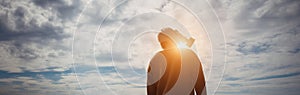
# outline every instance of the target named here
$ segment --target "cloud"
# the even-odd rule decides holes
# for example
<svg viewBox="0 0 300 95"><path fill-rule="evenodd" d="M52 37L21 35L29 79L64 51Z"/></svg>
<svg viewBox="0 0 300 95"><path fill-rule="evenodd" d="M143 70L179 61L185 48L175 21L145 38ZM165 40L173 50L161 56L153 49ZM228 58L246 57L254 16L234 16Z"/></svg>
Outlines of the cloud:
<svg viewBox="0 0 300 95"><path fill-rule="evenodd" d="M227 47L228 55L228 62L224 79L220 88L217 93L222 94L256 94L254 93L268 95L283 93L281 94L288 94L295 95L300 92L295 90L286 91L281 89L294 89L299 87L292 84L299 82L298 80L293 79L300 77L298 73L299 62L296 57L299 57L297 50L299 42L297 29L300 23L296 21L300 15L299 10L295 5L299 4L299 2L293 1L272 0L264 1L232 1L228 0L226 1L212 0L209 2L215 2L213 4L219 16L224 27L228 41L228 49ZM281 84L288 83L285 85Z"/></svg>
<svg viewBox="0 0 300 95"><path fill-rule="evenodd" d="M13 94L20 95L28 93L34 95L45 94L43 95L56 94L74 94L80 92L77 88L78 86L75 78L71 71L70 64L71 66L70 45L69 40L71 36L72 22L79 12L80 6L80 1L57 1L59 6L45 5L44 7L34 3L37 1L1 1L0 6L0 45L1 46L0 51L1 54L0 59L1 60L0 65L1 76L0 81L1 94ZM43 2L41 0L39 4Z"/></svg>
<svg viewBox="0 0 300 95"><path fill-rule="evenodd" d="M54 12L51 13L57 14L58 18L62 18L64 20L72 20L79 14L83 6L82 5L82 1L80 0L69 1L67 0L41 0L43 1L38 0L34 0L33 3L36 5L41 7L45 9L50 9L54 11Z"/></svg>
<svg viewBox="0 0 300 95"><path fill-rule="evenodd" d="M238 45L238 47L239 47L236 51L240 52L246 55L249 54L256 54L260 53L267 52L271 45L269 45L266 43L257 43L257 46L256 44L254 45L249 45L249 43L246 43L244 42Z"/></svg>
<svg viewBox="0 0 300 95"><path fill-rule="evenodd" d="M46 95L57 94L61 95L70 94L79 94L77 93L81 91L76 89L78 89L77 83L75 80L75 79L76 78L69 74L65 74L67 75L62 75L62 76L61 80L57 81L45 78L43 75L38 76L39 78L32 77L28 76L22 76L10 78L9 77L0 79L0 86L1 90L0 93L3 94L9 94L22 95L25 93L29 93L33 95L43 94ZM67 80L64 78L68 78Z"/></svg>
<svg viewBox="0 0 300 95"><path fill-rule="evenodd" d="M0 39L0 45L2 46L0 50L1 54L6 54L1 57L2 62L1 65L1 70L7 70L11 72L20 72L21 68L27 68L23 70L41 70L45 69L49 67L56 67L59 65L55 62L62 63L67 63L60 60L56 60L56 58L67 58L70 53L69 40L71 36L70 29L74 27L69 23L76 17L79 12L79 1L70 2L64 1L32 1L22 1L18 2L10 1L2 1L0 6L2 10L0 12L0 28L1 32ZM70 61L66 64L61 64L60 67L65 69L65 66L70 65ZM42 63L46 63L48 66L44 65L40 66ZM62 16L68 16L68 18L60 17ZM24 62L28 65L20 64ZM51 59L51 64L47 64L50 62Z"/></svg>
<svg viewBox="0 0 300 95"><path fill-rule="evenodd" d="M10 78L25 77L30 77L36 79L40 79L42 77L46 78L53 81L56 81L61 79L61 75L72 73L72 71L71 70L61 71L54 71L52 70L56 68L50 67L52 68L46 68L50 70L51 71L36 72L26 71L19 73L10 73L6 71L0 71L0 72L2 76L0 78Z"/></svg>
<svg viewBox="0 0 300 95"><path fill-rule="evenodd" d="M165 15L181 18L180 20L194 20L169 1L160 0L152 1L118 1L100 1L94 0L90 1L88 7L86 1L52 0L34 0L32 1L1 1L0 6L0 61L0 90L0 94L20 94L29 93L35 95L42 95L89 94L100 94L110 95L114 93L131 94L145 94L145 90L144 86L134 85L130 83L143 83L145 79L144 73L147 61L159 47L152 47L156 44L155 33L142 35L132 42L131 46L128 50L126 40L143 30L148 30L159 31L164 25L168 25L175 22L170 21L167 16L155 14L138 15L150 12L156 13L161 12ZM299 83L299 53L300 48L299 43L299 2L294 0L241 1L237 0L209 0L220 19L226 34L227 44L227 55L226 72L219 88L216 94L236 94L241 95L262 94L266 95L283 94L295 95L299 93L299 85L294 83ZM123 48L125 52L113 51L115 63L112 63L111 50L118 36L124 36L120 43L116 46ZM71 42L73 29L76 29L74 40L74 71L72 71ZM183 4L190 3L190 7L201 10L204 14L207 9L199 9L199 4L187 1ZM214 65L213 73L220 74L219 67ZM128 65L130 61L133 68L120 68L121 65ZM122 24L124 30L119 31L123 35L115 35ZM218 75L211 75L214 77L209 79L209 84L217 81L213 79ZM94 44L95 45L96 65L94 62ZM224 48L214 48L214 51L222 51ZM77 27L74 25L81 14ZM109 16L110 9L116 7ZM213 22L206 18L205 23ZM208 27L214 27L214 25L205 24ZM171 25L171 27L179 27L180 25ZM100 31L98 28L100 24L102 25ZM209 15L203 14L202 17L206 17ZM184 31L183 27L178 30ZM209 59L209 56L202 59ZM136 16L133 20L130 18ZM206 52L201 54L210 54ZM202 61L209 63L211 61ZM204 33L200 35L208 35Z"/></svg>
<svg viewBox="0 0 300 95"><path fill-rule="evenodd" d="M33 9L29 10L29 8L22 6L18 6L15 10L11 9L14 11L5 10L4 12L2 11L0 23L1 27L1 41L13 40L24 41L33 41L37 42L40 41L35 39L44 39L45 41L49 39L53 39L60 40L66 37L67 37L67 35L63 33L63 27L54 25L59 23L51 23L47 22L47 19L51 17L43 17L43 12L40 13L42 14L35 15L37 14L33 12L38 10Z"/></svg>
<svg viewBox="0 0 300 95"><path fill-rule="evenodd" d="M278 78L283 78L296 76L300 75L300 72L294 72L296 73L292 73L277 75L267 76L258 78L250 79L253 80L264 80Z"/></svg>

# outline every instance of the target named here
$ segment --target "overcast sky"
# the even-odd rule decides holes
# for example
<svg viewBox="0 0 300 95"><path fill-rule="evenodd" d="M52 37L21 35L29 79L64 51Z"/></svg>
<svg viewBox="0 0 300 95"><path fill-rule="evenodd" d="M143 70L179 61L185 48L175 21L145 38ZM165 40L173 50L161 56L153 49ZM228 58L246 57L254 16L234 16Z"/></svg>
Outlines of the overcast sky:
<svg viewBox="0 0 300 95"><path fill-rule="evenodd" d="M150 59L161 49L157 40L157 34L163 27L170 27L179 30L184 36L196 38L195 43L192 48L201 60L207 82L206 82L208 94L225 95L298 95L300 87L300 22L300 2L295 0L175 0L63 0L0 0L0 95L100 95L146 95L145 83L146 79L146 70Z"/></svg>

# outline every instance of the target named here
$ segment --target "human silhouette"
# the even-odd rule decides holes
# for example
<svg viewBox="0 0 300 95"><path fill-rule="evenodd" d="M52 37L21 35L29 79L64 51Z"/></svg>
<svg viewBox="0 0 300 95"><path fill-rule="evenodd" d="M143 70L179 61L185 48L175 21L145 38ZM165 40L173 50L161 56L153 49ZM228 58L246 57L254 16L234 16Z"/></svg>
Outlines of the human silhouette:
<svg viewBox="0 0 300 95"><path fill-rule="evenodd" d="M194 38L187 39L176 30L169 28L164 28L158 35L158 39L163 50L158 52L151 60L148 68L147 79L147 94L150 95L196 95L206 95L205 82L204 74L203 73L201 63L196 54L190 49L188 47L191 47L194 41ZM183 48L178 47L178 43L184 43L187 47Z"/></svg>

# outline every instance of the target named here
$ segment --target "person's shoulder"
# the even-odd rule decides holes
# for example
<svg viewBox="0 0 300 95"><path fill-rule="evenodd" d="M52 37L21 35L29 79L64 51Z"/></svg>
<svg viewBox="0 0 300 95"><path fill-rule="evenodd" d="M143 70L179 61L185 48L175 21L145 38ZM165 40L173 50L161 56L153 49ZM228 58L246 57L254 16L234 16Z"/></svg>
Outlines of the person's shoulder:
<svg viewBox="0 0 300 95"><path fill-rule="evenodd" d="M154 56L153 58L164 58L164 55L162 51L158 51Z"/></svg>
<svg viewBox="0 0 300 95"><path fill-rule="evenodd" d="M158 64L165 63L166 62L166 58L165 57L162 53L158 52L153 56L153 57L150 62L150 64L154 65L152 64Z"/></svg>

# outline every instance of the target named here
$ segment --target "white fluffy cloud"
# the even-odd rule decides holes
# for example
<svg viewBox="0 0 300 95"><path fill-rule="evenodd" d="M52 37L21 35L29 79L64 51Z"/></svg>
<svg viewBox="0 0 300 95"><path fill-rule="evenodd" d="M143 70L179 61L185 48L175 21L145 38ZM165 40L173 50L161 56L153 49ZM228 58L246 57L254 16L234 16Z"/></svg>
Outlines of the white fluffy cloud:
<svg viewBox="0 0 300 95"><path fill-rule="evenodd" d="M299 57L299 22L297 22L299 19L299 2L290 0L286 1L280 0L256 1L227 1L211 0L218 5L214 6L221 19L228 41L228 63L224 79L219 90L219 94L261 94L288 94L295 95L299 92L294 89L299 89L299 86L293 85L300 81L294 78L299 78L299 70L295 69L299 67L299 60L296 58Z"/></svg>
<svg viewBox="0 0 300 95"><path fill-rule="evenodd" d="M224 43L217 41L224 41L221 32L215 32L220 28L215 25L218 21L212 14L210 7L206 1L195 3L195 1L185 1L178 4L187 4L191 6L180 7L176 2L165 0L146 1L138 0L121 1L117 0L113 1L87 0L83 1L57 0L38 0L28 1L1 1L0 20L0 61L0 88L7 89L4 91L0 91L3 94L15 92L15 94L22 94L26 93L35 94L100 94L110 95L114 93L145 95L145 88L141 86L131 86L130 82L141 83L145 82L145 69L148 61L154 53L160 49L155 35L162 28L168 26L175 28L184 33L190 32L192 37L196 38L196 48L204 66L206 77L209 77L208 84L208 92L212 93L217 86L218 78L222 75L223 61L222 56L215 55L224 53ZM216 13L219 18L223 28L227 42L227 60L225 72L220 86L216 91L217 94L241 94L245 95L250 94L284 94L295 95L299 93L299 86L294 84L299 82L300 72L298 69L300 65L298 60L300 48L299 37L299 2L291 0L243 1L234 0L209 0ZM203 26L196 21L192 14L184 9L185 7L189 8L197 14L201 14L201 19ZM125 65L129 65L128 60L133 68L121 68ZM74 61L74 70L71 66ZM148 32L150 33L140 34L143 32ZM111 49L119 49L113 50L111 56Z"/></svg>

